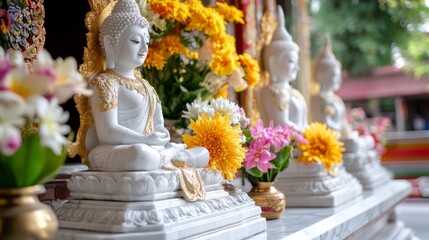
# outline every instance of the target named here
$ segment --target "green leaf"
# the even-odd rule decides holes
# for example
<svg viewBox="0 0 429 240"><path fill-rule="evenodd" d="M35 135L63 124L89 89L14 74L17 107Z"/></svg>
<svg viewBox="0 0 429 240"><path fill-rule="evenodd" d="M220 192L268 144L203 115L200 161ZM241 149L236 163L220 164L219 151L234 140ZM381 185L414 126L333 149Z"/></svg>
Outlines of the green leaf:
<svg viewBox="0 0 429 240"><path fill-rule="evenodd" d="M17 185L16 180L10 167L9 164L10 159L7 159L6 156L5 156L0 153L0 188L13 188Z"/></svg>
<svg viewBox="0 0 429 240"><path fill-rule="evenodd" d="M67 148L65 147L64 146L60 155L56 155L51 149L47 149L46 155L45 157L46 163L43 170L40 175L37 181L37 183L42 183L47 181L54 177L57 173L58 171L64 163L66 159L67 155Z"/></svg>
<svg viewBox="0 0 429 240"><path fill-rule="evenodd" d="M246 138L246 143L247 145L250 144L250 143L253 139L251 135L251 134L250 130L246 129L243 129L242 132Z"/></svg>
<svg viewBox="0 0 429 240"><path fill-rule="evenodd" d="M245 171L252 176L257 178L262 177L263 173L264 172L262 172L258 169L255 167L253 168Z"/></svg>
<svg viewBox="0 0 429 240"><path fill-rule="evenodd" d="M27 186L34 185L37 181L37 179L40 175L45 165L46 148L41 145L39 133L35 133L28 136L23 139L25 143L25 147L26 153L24 161L25 161L25 165L24 165L21 173L23 185ZM17 161L23 161L23 159L17 159Z"/></svg>

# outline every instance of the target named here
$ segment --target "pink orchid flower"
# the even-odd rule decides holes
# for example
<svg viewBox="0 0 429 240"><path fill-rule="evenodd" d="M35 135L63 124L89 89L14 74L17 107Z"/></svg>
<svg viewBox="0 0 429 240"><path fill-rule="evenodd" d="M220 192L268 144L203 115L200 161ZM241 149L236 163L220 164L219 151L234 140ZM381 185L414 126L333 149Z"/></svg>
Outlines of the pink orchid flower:
<svg viewBox="0 0 429 240"><path fill-rule="evenodd" d="M249 150L246 154L244 161L246 170L256 167L261 171L263 172L267 172L267 170L275 167L269 162L272 160L277 156L271 152L270 153L269 146L270 144L268 139L261 138L255 140L250 143Z"/></svg>

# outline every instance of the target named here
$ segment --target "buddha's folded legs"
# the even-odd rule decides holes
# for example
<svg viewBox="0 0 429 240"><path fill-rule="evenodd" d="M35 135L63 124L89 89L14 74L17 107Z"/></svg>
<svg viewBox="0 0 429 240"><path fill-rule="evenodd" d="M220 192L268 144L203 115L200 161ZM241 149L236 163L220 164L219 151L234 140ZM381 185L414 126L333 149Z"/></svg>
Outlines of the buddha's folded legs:
<svg viewBox="0 0 429 240"><path fill-rule="evenodd" d="M185 149L185 145L181 144L168 144L163 147L159 147L155 148L151 146L143 144L136 144L132 145L100 145L91 150L88 155L88 159L90 163L90 169L102 171L148 171L158 169L163 165L168 164L176 153Z"/></svg>
<svg viewBox="0 0 429 240"><path fill-rule="evenodd" d="M164 146L151 146L143 144L125 145L100 145L91 150L88 155L91 170L106 171L148 171L158 169L165 165L169 165L172 159L175 159L183 162L188 166L198 168L202 168L207 166L209 159L209 153L206 148L200 147L185 149L187 145L173 143L169 143Z"/></svg>

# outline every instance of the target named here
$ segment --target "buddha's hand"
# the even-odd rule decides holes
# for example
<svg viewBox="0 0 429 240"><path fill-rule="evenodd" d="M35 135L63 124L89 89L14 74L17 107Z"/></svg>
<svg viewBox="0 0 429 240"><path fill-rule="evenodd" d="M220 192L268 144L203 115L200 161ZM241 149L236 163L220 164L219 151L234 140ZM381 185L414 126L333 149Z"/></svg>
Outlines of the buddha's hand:
<svg viewBox="0 0 429 240"><path fill-rule="evenodd" d="M152 132L152 133L148 135L145 137L147 142L147 144L152 145L164 145L168 143L170 139L169 138L168 134L160 132Z"/></svg>

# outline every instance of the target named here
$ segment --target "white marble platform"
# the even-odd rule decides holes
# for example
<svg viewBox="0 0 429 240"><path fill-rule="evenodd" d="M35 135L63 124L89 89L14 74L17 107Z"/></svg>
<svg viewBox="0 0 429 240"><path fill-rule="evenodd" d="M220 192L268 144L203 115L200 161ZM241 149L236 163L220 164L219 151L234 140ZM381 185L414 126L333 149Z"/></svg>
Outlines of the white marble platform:
<svg viewBox="0 0 429 240"><path fill-rule="evenodd" d="M260 216L261 210L247 194L238 189L229 193L223 189L220 184L223 179L220 173L198 168L206 189L205 200L193 202L183 200L176 171L110 172L103 172L89 171L73 173L67 184L73 199L66 202L56 210L60 228L55 239L62 240L72 239L87 240L97 240L114 239L127 240L142 239L165 240L188 239L231 239L266 238L266 219Z"/></svg>
<svg viewBox="0 0 429 240"><path fill-rule="evenodd" d="M267 239L277 240L282 239L287 240L326 239L332 240L341 239L413 239L413 231L405 226L401 222L395 221L395 206L408 196L411 192L411 186L409 182L404 180L392 180L372 191L368 190L363 192L363 198L350 201L337 207L329 208L296 208L286 207L285 211L280 219L267 221Z"/></svg>
<svg viewBox="0 0 429 240"><path fill-rule="evenodd" d="M357 198L361 198L362 192L362 187L358 180L352 175L348 173L343 165L340 165L335 168L333 175L329 174L320 163L305 164L292 160L290 163L289 167L278 175L275 186L278 190L284 193L286 197L287 206L292 207L335 207Z"/></svg>

